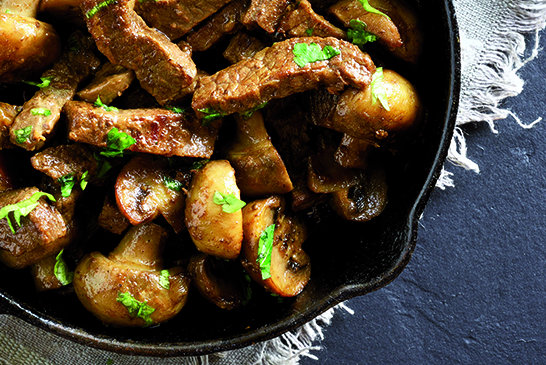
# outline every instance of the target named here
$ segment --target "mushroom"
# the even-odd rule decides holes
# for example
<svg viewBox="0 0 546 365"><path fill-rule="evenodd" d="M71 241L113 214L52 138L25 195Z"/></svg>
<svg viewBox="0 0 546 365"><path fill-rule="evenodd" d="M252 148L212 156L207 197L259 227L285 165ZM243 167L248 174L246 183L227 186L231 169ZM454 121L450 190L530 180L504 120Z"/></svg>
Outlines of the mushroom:
<svg viewBox="0 0 546 365"><path fill-rule="evenodd" d="M248 283L243 282L242 268L237 262L218 259L212 256L200 253L191 258L188 269L192 277L192 283L203 297L220 308L229 310L243 306L248 299L249 290Z"/></svg>
<svg viewBox="0 0 546 365"><path fill-rule="evenodd" d="M302 249L302 245L307 237L307 231L302 221L295 216L284 215L285 202L283 196L275 195L268 198L252 202L243 208L244 230L244 239L240 259L241 263L252 279L273 293L283 297L291 297L300 293L309 281L311 270L310 258ZM260 249L269 234L271 242L271 249L264 252ZM270 258L270 264L266 263Z"/></svg>
<svg viewBox="0 0 546 365"><path fill-rule="evenodd" d="M225 259L234 259L238 257L243 239L243 219L241 209L237 209L236 205L245 205L240 200L240 191L236 183L235 172L227 160L215 160L209 162L197 171L192 180L191 187L186 201L185 216L186 226L197 249L202 252ZM233 211L229 209L233 206Z"/></svg>
<svg viewBox="0 0 546 365"><path fill-rule="evenodd" d="M75 271L73 283L75 292L85 308L107 325L129 327L139 327L162 323L176 316L186 303L190 280L181 267L177 266L163 271L162 255L167 231L153 223L147 223L133 227L129 230L116 248L106 257L99 252L93 252L82 258Z"/></svg>
<svg viewBox="0 0 546 365"><path fill-rule="evenodd" d="M51 25L35 19L40 2L35 0L8 0L0 3L0 83L10 83L32 78L48 68L59 58L62 46L59 35Z"/></svg>

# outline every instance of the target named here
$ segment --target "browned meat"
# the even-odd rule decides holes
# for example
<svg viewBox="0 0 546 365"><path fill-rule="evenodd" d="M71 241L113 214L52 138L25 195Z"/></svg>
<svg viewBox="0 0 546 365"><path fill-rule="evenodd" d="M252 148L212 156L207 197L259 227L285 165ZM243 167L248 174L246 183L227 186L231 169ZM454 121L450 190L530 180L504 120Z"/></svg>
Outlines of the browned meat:
<svg viewBox="0 0 546 365"><path fill-rule="evenodd" d="M72 173L79 182L83 174L88 171L89 176L95 176L97 169L97 162L93 156L93 152L86 145L75 143L77 144L63 145L48 148L43 151L36 153L31 159L31 164L36 170L40 171L55 180Z"/></svg>
<svg viewBox="0 0 546 365"><path fill-rule="evenodd" d="M86 16L87 27L95 40L98 48L112 63L123 66L134 71L143 88L155 97L160 104L177 103L180 98L180 90L191 84L196 74L196 68L191 58L164 35L156 30L149 28L141 17L133 10L135 0L120 0L108 5L104 8L98 7L100 0L82 0L81 5L82 10Z"/></svg>
<svg viewBox="0 0 546 365"><path fill-rule="evenodd" d="M265 46L260 40L256 38L251 36L247 33L243 31L239 31L236 35L232 37L228 46L224 52L223 55L230 63L234 64L242 60L251 58L258 52L262 50Z"/></svg>
<svg viewBox="0 0 546 365"><path fill-rule="evenodd" d="M237 32L242 26L240 22L242 14L248 5L248 0L235 0L224 7L211 17L199 28L187 36L187 41L191 46L194 51L204 51L208 49L224 37L225 36Z"/></svg>
<svg viewBox="0 0 546 365"><path fill-rule="evenodd" d="M20 111L20 107L5 103L0 102L0 149L13 148L14 146L10 140L10 128L15 118Z"/></svg>
<svg viewBox="0 0 546 365"><path fill-rule="evenodd" d="M15 119L10 130L10 136L11 142L30 151L42 148L55 129L62 109L65 103L73 98L79 84L93 72L101 63L92 51L94 47L93 40L76 32L73 36L73 47L67 47L63 54L50 70L43 73L42 78L52 78L49 86L42 88L36 92L34 96L24 104L23 109ZM27 133L21 134L21 130Z"/></svg>
<svg viewBox="0 0 546 365"><path fill-rule="evenodd" d="M104 229L112 233L117 234L122 234L125 230L131 226L131 224L127 218L122 214L117 205L115 199L111 198L108 194L104 199L103 207L99 216L97 224Z"/></svg>
<svg viewBox="0 0 546 365"><path fill-rule="evenodd" d="M272 99L283 98L292 94L312 89L322 84L326 85L330 92L335 93L342 91L346 85L351 85L359 89L365 88L371 81L371 76L375 71L375 67L370 57L355 46L345 41L333 38L306 37L308 38L294 38L276 43L272 46L259 52L252 58L238 63L220 71L209 77L203 77L198 88L194 94L192 102L192 107L200 118L213 111L222 115L250 110ZM325 61L311 62L302 67L295 63L293 51L294 47L297 43L316 44L323 50L327 45L338 50L339 54Z"/></svg>
<svg viewBox="0 0 546 365"><path fill-rule="evenodd" d="M194 0L157 0L155 1L137 1L135 5L135 10L146 22L151 27L156 28L165 34L172 40L180 38L195 26L210 16L223 6L232 0L214 0L210 1Z"/></svg>
<svg viewBox="0 0 546 365"><path fill-rule="evenodd" d="M61 214L42 197L39 201L39 205L31 211L27 217L22 217L20 227L14 222L15 233L12 232L6 219L0 220L0 261L9 267L17 269L23 268L33 264L48 256L58 252L70 242L74 235L74 231L69 223L65 221ZM0 193L0 207L18 203L29 198L39 190L34 187L16 190L10 190Z"/></svg>
<svg viewBox="0 0 546 365"><path fill-rule="evenodd" d="M318 14L313 10L308 0L301 0L296 3L289 6L287 14L283 16L278 28L277 32L288 38L312 36L321 37L333 37L341 39L347 39L345 32L332 24L322 16Z"/></svg>
<svg viewBox="0 0 546 365"><path fill-rule="evenodd" d="M292 190L293 186L283 161L273 145L265 128L263 118L260 112L258 110L248 118L244 118L240 116L235 116L237 124L237 137L235 142L229 149L227 153L227 158L234 169L236 174L237 183L242 195L255 197L272 194L283 194Z"/></svg>
<svg viewBox="0 0 546 365"><path fill-rule="evenodd" d="M289 0L251 0L250 6L243 17L242 22L247 28L252 29L259 27L270 33L274 33L282 15L289 4Z"/></svg>
<svg viewBox="0 0 546 365"><path fill-rule="evenodd" d="M109 62L106 62L97 73L91 83L77 93L77 95L83 100L94 104L100 96L101 102L107 105L111 103L114 99L122 94L131 84L135 77L134 72L121 66L115 65Z"/></svg>
<svg viewBox="0 0 546 365"><path fill-rule="evenodd" d="M204 127L191 111L182 113L177 113L164 109L146 109L120 110L116 112L108 112L103 109L84 102L72 101L65 105L64 111L67 117L68 123L69 138L74 141L86 143L101 147L107 147L107 134L114 126L120 131L131 135L137 142L129 147L130 151L172 156L210 158L213 152L215 142L220 125L219 120Z"/></svg>

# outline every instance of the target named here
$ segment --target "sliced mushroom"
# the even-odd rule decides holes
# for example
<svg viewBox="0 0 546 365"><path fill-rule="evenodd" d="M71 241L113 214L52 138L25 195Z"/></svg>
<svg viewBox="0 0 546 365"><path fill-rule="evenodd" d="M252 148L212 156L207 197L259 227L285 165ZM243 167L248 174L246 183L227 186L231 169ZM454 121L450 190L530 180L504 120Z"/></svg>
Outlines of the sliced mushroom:
<svg viewBox="0 0 546 365"><path fill-rule="evenodd" d="M142 154L133 158L122 170L118 176L115 187L117 205L124 216L134 225L152 221L161 214L169 223L178 234L184 229L184 218L185 196L182 190L186 183L170 176L167 159Z"/></svg>
<svg viewBox="0 0 546 365"><path fill-rule="evenodd" d="M347 168L364 169L366 168L369 154L374 148L372 144L367 141L355 138L346 134L344 134L340 143L334 155L335 161L340 165Z"/></svg>
<svg viewBox="0 0 546 365"><path fill-rule="evenodd" d="M234 259L238 257L243 239L243 221L241 209L230 213L224 211L224 206L214 202L214 197L216 193L232 196L240 200L240 191L236 184L235 171L227 160L215 160L209 162L194 175L186 202L185 215L185 222L192 239L198 250L211 255L226 259Z"/></svg>
<svg viewBox="0 0 546 365"><path fill-rule="evenodd" d="M36 290L39 292L50 290L58 289L64 286L55 274L56 255L52 255L45 258L34 264L30 267L32 276Z"/></svg>
<svg viewBox="0 0 546 365"><path fill-rule="evenodd" d="M99 97L100 101L106 105L109 105L115 98L119 96L128 88L135 78L134 72L121 66L106 62L97 73L91 83L84 88L80 90L77 94L81 99L90 103L95 103Z"/></svg>
<svg viewBox="0 0 546 365"><path fill-rule="evenodd" d="M104 200L103 207L97 221L98 226L112 233L117 234L122 234L125 230L131 226L130 222L120 211L117 205L115 198L112 198L108 195L106 195Z"/></svg>
<svg viewBox="0 0 546 365"><path fill-rule="evenodd" d="M291 297L300 293L309 281L311 270L310 258L302 249L302 245L307 237L307 231L303 222L294 216L288 216L283 213L285 204L283 197L277 195L261 200L247 204L243 210L244 228L244 239L240 259L243 266L253 280L275 294L285 297ZM270 277L264 279L259 262L260 238L265 230L273 224L274 228L272 248L270 255L271 263L269 267Z"/></svg>
<svg viewBox="0 0 546 365"><path fill-rule="evenodd" d="M247 293L249 288L245 284L242 273L242 268L237 262L218 259L212 256L201 253L192 257L188 266L188 270L192 277L192 282L202 296L220 308L229 310L243 306L245 302L248 298Z"/></svg>
<svg viewBox="0 0 546 365"><path fill-rule="evenodd" d="M16 147L10 142L10 128L17 115L21 109L20 107L6 103L0 102L0 149L4 149Z"/></svg>
<svg viewBox="0 0 546 365"><path fill-rule="evenodd" d="M98 252L93 252L84 257L78 265L75 271L73 284L75 292L85 308L107 325L130 327L149 326L167 321L179 313L186 303L190 280L181 267L168 268L168 273L163 270L162 255L166 233L161 227L152 223L146 223L130 229L115 249L106 257ZM136 310L125 304L133 304Z"/></svg>
<svg viewBox="0 0 546 365"><path fill-rule="evenodd" d="M273 145L264 125L262 114L258 110L248 117L235 116L237 127L237 135L235 143L228 149L227 158L235 170L236 174L237 184L244 196L259 196L271 194L282 194L290 192L293 188L293 186L283 161Z"/></svg>

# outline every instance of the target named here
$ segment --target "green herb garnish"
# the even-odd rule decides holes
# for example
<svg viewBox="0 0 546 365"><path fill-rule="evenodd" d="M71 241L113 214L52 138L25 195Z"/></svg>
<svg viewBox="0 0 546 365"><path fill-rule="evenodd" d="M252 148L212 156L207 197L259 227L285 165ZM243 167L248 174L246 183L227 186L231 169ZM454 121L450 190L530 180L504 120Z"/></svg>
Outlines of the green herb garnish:
<svg viewBox="0 0 546 365"><path fill-rule="evenodd" d="M59 253L56 257L56 262L54 266L54 274L55 276L63 286L69 284L73 281L74 273L73 271L70 271L64 260L62 256L64 249L59 252Z"/></svg>
<svg viewBox="0 0 546 365"><path fill-rule="evenodd" d="M197 110L205 115L202 119L203 121L203 125L207 125L211 122L218 119L222 118L226 115L218 111L217 111L212 108L208 107L208 108L199 109Z"/></svg>
<svg viewBox="0 0 546 365"><path fill-rule="evenodd" d="M105 149L99 153L100 155L108 158L115 157L123 157L124 150L128 148L132 145L136 143L136 140L131 136L126 133L120 131L115 127L108 132L107 137L107 145Z"/></svg>
<svg viewBox="0 0 546 365"><path fill-rule="evenodd" d="M370 85L371 91L372 100L372 104L376 104L375 103L378 99L385 110L390 111L390 108L388 104L386 88L383 82L384 80L383 69L382 67L378 67L372 77L372 80Z"/></svg>
<svg viewBox="0 0 546 365"><path fill-rule="evenodd" d="M61 185L61 195L64 197L69 197L75 185L75 178L74 173L70 173L57 179L57 180Z"/></svg>
<svg viewBox="0 0 546 365"><path fill-rule="evenodd" d="M116 300L124 305L127 309L129 313L132 317L137 317L143 319L146 323L145 327L153 324L153 320L149 316L156 310L149 306L144 302L141 302L136 299L128 292L124 293L118 292L118 296Z"/></svg>
<svg viewBox="0 0 546 365"><path fill-rule="evenodd" d="M81 176L80 181L80 186L82 190L86 190L85 189L88 183L89 179L89 171L85 171Z"/></svg>
<svg viewBox="0 0 546 365"><path fill-rule="evenodd" d="M163 178L163 182L166 187L174 191L180 192L182 188L182 183L179 181L172 178L168 176L164 176Z"/></svg>
<svg viewBox="0 0 546 365"><path fill-rule="evenodd" d="M350 41L354 44L358 46L362 46L367 43L376 41L379 38L374 34L367 30L367 25L365 22L355 19L350 19L350 25L352 29L347 29L347 35Z"/></svg>
<svg viewBox="0 0 546 365"><path fill-rule="evenodd" d="M271 257L273 246L273 240L274 236L275 224L271 224L260 235L258 252L257 263L259 264L262 278L263 281L271 277L270 271L271 263Z"/></svg>
<svg viewBox="0 0 546 365"><path fill-rule="evenodd" d="M10 219L8 215L11 212L13 212L13 216L15 220L19 227L21 226L20 219L26 216L35 208L39 205L38 200L43 196L45 196L51 200L56 201L54 197L50 194L43 192L35 192L31 197L25 200L19 202L15 204L7 205L0 209L0 219L6 218L13 234L15 230Z"/></svg>
<svg viewBox="0 0 546 365"><path fill-rule="evenodd" d="M314 29L310 28L311 29L306 29L305 31L308 36L312 36Z"/></svg>
<svg viewBox="0 0 546 365"><path fill-rule="evenodd" d="M29 126L18 130L14 130L15 140L16 144L24 144L28 139L29 141L32 130L32 126Z"/></svg>
<svg viewBox="0 0 546 365"><path fill-rule="evenodd" d="M52 114L50 109L45 108L34 108L30 110L32 115L37 116L35 115L48 116Z"/></svg>
<svg viewBox="0 0 546 365"><path fill-rule="evenodd" d="M170 275L169 270L165 269L160 271L159 282L160 286L161 286L165 289L169 290L170 288L170 284L169 277Z"/></svg>
<svg viewBox="0 0 546 365"><path fill-rule="evenodd" d="M237 198L236 198L234 194L224 194L216 190L213 196L213 202L218 205L222 205L223 212L228 213L233 213L238 211L243 208L246 204L245 202Z"/></svg>
<svg viewBox="0 0 546 365"><path fill-rule="evenodd" d="M245 120L248 120L254 113L255 112L263 108L268 105L268 102L265 102L244 112L239 113L241 117Z"/></svg>
<svg viewBox="0 0 546 365"><path fill-rule="evenodd" d="M175 113L182 114L186 112L186 108L174 107L166 106L165 108Z"/></svg>
<svg viewBox="0 0 546 365"><path fill-rule="evenodd" d="M5 12L7 14L12 14L12 11L10 9L6 9Z"/></svg>
<svg viewBox="0 0 546 365"><path fill-rule="evenodd" d="M204 160L197 161L192 164L191 170L198 170L204 167L210 160L206 159L202 159Z"/></svg>
<svg viewBox="0 0 546 365"><path fill-rule="evenodd" d="M106 111L109 112L118 112L119 110L118 108L106 105L101 101L100 96L97 96L97 99L94 104L95 106L100 107Z"/></svg>
<svg viewBox="0 0 546 365"><path fill-rule="evenodd" d="M293 60L298 66L303 67L310 63L327 60L340 54L341 53L339 50L328 45L321 49L319 45L315 43L308 44L304 43L298 43L294 45L293 52L294 56Z"/></svg>
<svg viewBox="0 0 546 365"><path fill-rule="evenodd" d="M389 16L374 8L369 4L368 0L358 0L362 5L365 11L366 10L368 12L378 14L387 17L389 20L390 18Z"/></svg>
<svg viewBox="0 0 546 365"><path fill-rule="evenodd" d="M41 82L23 81L21 82L31 85L36 86L40 88L44 88L50 85L51 81L54 78L52 77L40 77Z"/></svg>
<svg viewBox="0 0 546 365"><path fill-rule="evenodd" d="M106 0L102 2L101 2L96 5L85 14L86 18L90 18L94 16L97 12L103 8L104 8L117 2L117 0Z"/></svg>

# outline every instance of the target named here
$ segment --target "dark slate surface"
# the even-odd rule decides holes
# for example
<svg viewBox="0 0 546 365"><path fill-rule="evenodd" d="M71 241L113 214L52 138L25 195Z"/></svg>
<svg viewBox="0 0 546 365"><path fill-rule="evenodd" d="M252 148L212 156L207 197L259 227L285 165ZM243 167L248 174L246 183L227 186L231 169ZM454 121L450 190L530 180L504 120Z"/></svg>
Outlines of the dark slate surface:
<svg viewBox="0 0 546 365"><path fill-rule="evenodd" d="M385 288L365 296L349 300L345 303L356 312L354 316L339 310L325 333L325 340L319 344L325 349L314 353L320 360L303 359L301 364L527 364L546 364L546 100L545 96L546 54L542 50L538 59L526 65L518 74L527 81L523 92L519 97L507 99L502 105L518 114L522 121L529 123L542 116L545 120L531 129L523 129L511 118L496 123L499 133L494 135L485 123L466 127L469 157L480 165L481 172L477 174L448 164L448 170L454 172L455 187L434 192L422 218L416 250L408 266L396 280ZM546 47L544 37L540 46Z"/></svg>

